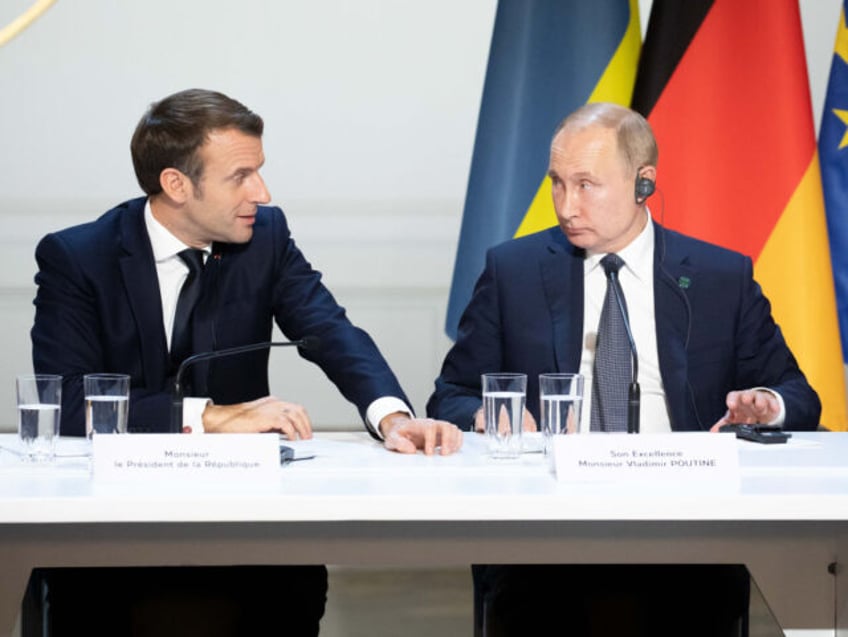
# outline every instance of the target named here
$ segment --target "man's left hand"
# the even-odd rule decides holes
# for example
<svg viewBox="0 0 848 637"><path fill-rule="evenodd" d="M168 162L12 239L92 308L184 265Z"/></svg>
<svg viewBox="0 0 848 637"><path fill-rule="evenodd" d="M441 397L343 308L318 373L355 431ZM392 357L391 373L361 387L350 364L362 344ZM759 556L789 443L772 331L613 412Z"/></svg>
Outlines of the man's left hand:
<svg viewBox="0 0 848 637"><path fill-rule="evenodd" d="M772 392L759 389L748 389L750 390L733 391L729 392L726 399L727 412L710 430L714 432L719 430L723 426L729 424L753 424L758 423L767 424L773 421L780 413L780 402Z"/></svg>
<svg viewBox="0 0 848 637"><path fill-rule="evenodd" d="M438 447L441 455L449 455L459 450L462 444L463 438L462 432L454 425L445 421L430 419L411 418L406 414L392 414L384 418L380 423L380 430L384 437L384 444L387 449L403 453L415 453L418 449L422 449L426 455L433 455Z"/></svg>

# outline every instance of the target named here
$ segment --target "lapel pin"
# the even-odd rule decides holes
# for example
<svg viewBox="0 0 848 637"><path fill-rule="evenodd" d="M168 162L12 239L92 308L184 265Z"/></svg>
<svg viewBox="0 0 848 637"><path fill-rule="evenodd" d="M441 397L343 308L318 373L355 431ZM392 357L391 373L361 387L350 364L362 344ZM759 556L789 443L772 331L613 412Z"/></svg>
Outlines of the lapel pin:
<svg viewBox="0 0 848 637"><path fill-rule="evenodd" d="M678 278L678 286L682 289L688 289L690 286L691 282L690 278L685 276L682 276Z"/></svg>

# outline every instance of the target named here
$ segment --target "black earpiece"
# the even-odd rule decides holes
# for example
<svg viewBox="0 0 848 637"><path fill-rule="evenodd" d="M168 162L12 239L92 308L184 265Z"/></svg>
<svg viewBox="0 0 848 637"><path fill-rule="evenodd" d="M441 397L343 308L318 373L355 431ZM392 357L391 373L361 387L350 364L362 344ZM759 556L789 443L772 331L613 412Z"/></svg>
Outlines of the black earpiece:
<svg viewBox="0 0 848 637"><path fill-rule="evenodd" d="M651 196L655 191L655 182L649 178L643 177L638 172L635 182L635 200L637 204L643 204L649 196Z"/></svg>

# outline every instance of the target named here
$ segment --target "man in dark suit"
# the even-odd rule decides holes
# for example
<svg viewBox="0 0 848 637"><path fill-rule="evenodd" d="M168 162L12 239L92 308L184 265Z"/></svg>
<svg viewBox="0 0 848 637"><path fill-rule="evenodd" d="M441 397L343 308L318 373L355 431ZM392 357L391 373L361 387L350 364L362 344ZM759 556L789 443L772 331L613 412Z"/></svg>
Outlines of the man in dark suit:
<svg viewBox="0 0 848 637"><path fill-rule="evenodd" d="M124 202L95 221L46 236L35 251L38 264L35 323L32 332L34 366L37 372L63 374L62 434L84 435L82 375L93 372L119 372L131 375L130 431L167 431L174 371L185 355L270 340L274 320L289 339L317 336L321 346L301 354L319 365L360 412L371 435L384 439L388 448L409 452L419 447L431 454L438 442L443 454L454 451L462 438L449 423L411 418L405 395L371 338L351 323L293 241L281 209L262 206L271 198L259 171L264 162L261 118L234 100L213 91L191 90L174 94L153 105L138 124L131 146L137 178L147 197ZM196 365L192 393L203 400L194 426L209 431L278 431L291 437L312 435L306 410L293 403L268 397L267 350ZM178 254L188 247L203 251L202 291L191 318L191 346L178 361L169 351L178 293L189 271Z"/></svg>
<svg viewBox="0 0 848 637"><path fill-rule="evenodd" d="M317 337L321 346L300 353L320 366L347 399L356 405L370 434L399 452L452 453L461 446L461 432L448 422L414 418L401 387L371 338L352 324L293 241L281 209L264 206L271 198L259 171L264 162L261 118L238 102L220 93L188 89L153 104L139 122L130 145L136 176L146 197L124 202L95 221L46 236L36 249L38 290L32 340L35 371L63 375L62 435L84 435L82 375L94 372L121 372L131 376L129 431L167 431L169 422L174 375L183 359L192 354L270 340L274 321L288 338ZM311 436L311 422L303 406L268 395L267 350L197 364L190 370L192 393L183 406L183 425L194 432L279 432L291 438ZM222 589L241 592L266 588L271 596L287 601L287 629L293 634L317 634L326 588L326 570L322 567L293 571L287 583L278 569L257 584L258 568L239 576L231 571L219 577ZM197 283L196 302L180 312L185 281ZM113 589L131 585L130 576ZM72 582L63 592L69 596L75 586Z"/></svg>
<svg viewBox="0 0 848 637"><path fill-rule="evenodd" d="M716 430L726 423L777 423L791 429L815 429L820 415L820 401L798 367L770 313L770 306L752 277L752 263L748 257L670 231L651 220L645 201L655 188L658 150L648 123L637 113L612 104L589 104L567 117L556 131L551 148L549 174L559 227L499 245L488 252L486 265L460 323L457 341L446 357L427 414L482 431L480 375L487 372L525 372L528 377L525 429L535 429L539 416L538 374L548 372L583 372L591 388L599 321L606 283L600 262L606 254L616 254L625 262L618 275L626 303L638 355L643 398L641 408L642 431ZM482 567L475 569L479 628L485 618L491 624L487 634L536 634L554 625L544 609L561 609L570 616L569 592L588 609L597 602L584 578L593 571L570 571L565 567ZM684 579L686 571L642 570L622 569L595 577L608 592L626 580L625 591L643 590L634 605L640 616L628 625L633 634L667 634L657 616L646 609L661 607L667 622L672 599L695 597L681 581L668 582L671 571ZM686 606L687 625L666 625L668 634L734 634L729 629L744 612L747 583L732 569L714 580L727 586L717 586L705 613L697 604ZM582 417L583 427L588 428L594 392L587 392ZM587 610L584 628L588 631L598 616ZM705 614L716 621L698 621Z"/></svg>

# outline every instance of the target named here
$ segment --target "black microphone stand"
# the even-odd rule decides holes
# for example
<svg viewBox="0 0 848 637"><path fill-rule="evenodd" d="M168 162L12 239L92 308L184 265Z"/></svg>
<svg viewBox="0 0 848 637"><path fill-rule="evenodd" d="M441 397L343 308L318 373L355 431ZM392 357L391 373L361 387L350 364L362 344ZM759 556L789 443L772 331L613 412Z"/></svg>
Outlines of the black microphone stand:
<svg viewBox="0 0 848 637"><path fill-rule="evenodd" d="M640 432L640 387L638 381L638 355L629 320L629 316L623 301L623 293L620 288L617 272L609 272L615 298L622 315L631 352L632 370L632 380L628 387L627 426L627 433L633 434Z"/></svg>
<svg viewBox="0 0 848 637"><path fill-rule="evenodd" d="M196 363L221 357L240 354L275 347L295 346L305 350L315 349L319 348L320 338L313 336L307 336L299 340L287 342L262 342L196 354L185 358L180 364L175 375L173 387L170 428L170 433L182 433L183 427L183 405L184 391L182 380L185 370Z"/></svg>

